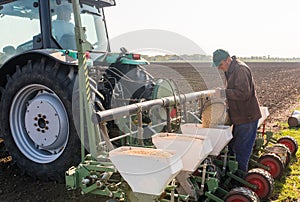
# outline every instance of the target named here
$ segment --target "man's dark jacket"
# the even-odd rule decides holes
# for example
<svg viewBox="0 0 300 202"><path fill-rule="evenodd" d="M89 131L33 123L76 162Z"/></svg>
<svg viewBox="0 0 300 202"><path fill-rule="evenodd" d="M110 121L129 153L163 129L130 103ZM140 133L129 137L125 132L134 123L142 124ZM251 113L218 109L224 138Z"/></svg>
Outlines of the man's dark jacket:
<svg viewBox="0 0 300 202"><path fill-rule="evenodd" d="M225 91L228 104L228 111L230 119L232 124L237 125L253 122L258 120L261 116L260 110L258 102L256 95L252 73L250 69L246 64L239 60L234 56L231 58L233 59L228 70L225 74L227 82L227 86Z"/></svg>

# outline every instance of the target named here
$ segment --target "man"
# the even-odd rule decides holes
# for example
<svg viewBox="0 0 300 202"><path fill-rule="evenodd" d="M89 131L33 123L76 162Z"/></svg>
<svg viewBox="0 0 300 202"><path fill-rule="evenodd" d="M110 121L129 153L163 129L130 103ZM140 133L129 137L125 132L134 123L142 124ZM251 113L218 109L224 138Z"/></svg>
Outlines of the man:
<svg viewBox="0 0 300 202"><path fill-rule="evenodd" d="M53 21L52 26L52 30L53 34L56 38L59 43L62 39L62 38L64 35L68 35L75 36L74 29L74 24L70 22L71 18L72 10L70 6L68 5L62 5L57 8L57 16L56 20Z"/></svg>
<svg viewBox="0 0 300 202"><path fill-rule="evenodd" d="M218 49L213 54L213 66L217 67L225 73L226 81L226 90L216 90L216 93L224 94L226 96L228 107L228 113L230 120L233 125L233 138L229 144L229 150L231 154L235 154L238 162L239 169L246 172L248 171L248 164L256 136L258 120L261 116L259 105L256 95L254 83L251 70L246 64L239 60L234 56L230 57L229 53L222 49Z"/></svg>

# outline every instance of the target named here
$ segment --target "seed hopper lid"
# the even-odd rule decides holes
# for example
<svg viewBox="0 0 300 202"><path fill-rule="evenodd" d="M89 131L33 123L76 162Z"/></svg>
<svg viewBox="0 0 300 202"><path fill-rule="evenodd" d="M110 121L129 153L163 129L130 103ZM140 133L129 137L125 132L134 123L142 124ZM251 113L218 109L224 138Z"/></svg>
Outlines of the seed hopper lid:
<svg viewBox="0 0 300 202"><path fill-rule="evenodd" d="M206 137L210 140L213 149L210 153L209 155L213 155L216 156L220 154L220 153L223 149L229 142L232 138L232 134L230 126L226 126L220 125L215 128L203 128L202 124L196 124L188 123L186 124L181 125L181 130L183 134L198 135Z"/></svg>
<svg viewBox="0 0 300 202"><path fill-rule="evenodd" d="M183 164L183 171L195 171L203 160L209 155L212 150L212 146L210 140L203 136L186 134L166 133L159 133L152 136L152 141L155 146L160 149L167 150L172 150L176 151L177 157L182 160Z"/></svg>

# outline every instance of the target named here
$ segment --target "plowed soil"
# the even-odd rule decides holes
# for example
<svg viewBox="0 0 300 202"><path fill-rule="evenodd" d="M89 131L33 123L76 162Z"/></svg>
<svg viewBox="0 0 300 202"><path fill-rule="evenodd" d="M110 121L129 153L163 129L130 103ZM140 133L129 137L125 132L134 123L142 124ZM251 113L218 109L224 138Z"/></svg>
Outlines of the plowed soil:
<svg viewBox="0 0 300 202"><path fill-rule="evenodd" d="M267 130L276 131L280 129L277 121L286 122L291 113L296 107L300 107L300 63L294 63L247 63L252 69L254 79L256 83L256 89L260 104L269 108L270 115L267 120ZM13 165L1 165L0 174L0 201L6 202L21 201L29 202L34 201L106 201L103 197L89 196L85 196L81 195L79 190L75 191L67 191L64 184L60 184L55 182L43 182L32 179L25 175L22 175L22 171L17 168ZM205 90L207 85L207 81L211 81L220 79L208 73L212 70L209 63L165 63L161 64L152 64L146 69L156 77L171 77L182 88L181 82L190 84L187 91L192 90L196 91L201 90ZM201 77L208 76L208 80ZM199 74L200 71L204 74ZM180 89L184 92L186 90Z"/></svg>

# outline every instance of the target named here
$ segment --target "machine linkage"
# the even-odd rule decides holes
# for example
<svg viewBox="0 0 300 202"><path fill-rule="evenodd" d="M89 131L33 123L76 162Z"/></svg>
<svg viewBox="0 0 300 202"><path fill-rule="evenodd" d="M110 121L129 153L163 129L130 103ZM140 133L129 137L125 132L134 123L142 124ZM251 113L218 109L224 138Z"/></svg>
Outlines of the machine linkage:
<svg viewBox="0 0 300 202"><path fill-rule="evenodd" d="M133 116L141 116L143 112L148 111L156 105L165 108L172 107L176 103L182 105L193 102L206 103L202 100L212 100L214 91L202 91L194 93L157 99L94 113L92 119L96 125L98 121L101 129L101 141L97 143L98 147L97 155L87 155L83 162L77 167L70 168L66 173L66 182L69 189L81 189L83 194L91 193L110 197L120 201L226 201L231 201L241 197L246 201L257 201L267 199L272 195L274 187L274 181L270 174L262 169L256 168L245 174L238 170L237 162L234 156L229 156L226 146L232 137L230 126L220 126L216 128L201 128L201 124L188 124L183 115L180 130L172 130L172 119L170 118L164 122L166 131L152 134L152 145L146 145L143 132L148 126L141 124L141 118L134 132L129 125L126 129L127 133L118 138L110 139L105 128L105 123L114 119L120 119L127 123L134 124L130 121ZM166 148L160 145L169 145L164 141L168 138L172 139L171 143L182 154L167 153L165 155L180 156L180 160L160 164L162 168L177 165L168 173L153 175L148 174L147 168L143 168L142 164L148 164L152 158L160 159L153 153L158 150L162 153L175 148ZM121 139L125 144L117 149L104 146L108 142L112 142ZM153 177L157 181L162 181L161 190L147 191L158 185L151 184ZM188 165L194 158L188 155L197 156L197 150L200 156L192 166ZM181 152L181 148L188 148L183 143L185 138L188 142L190 149ZM182 114L199 114L201 103L198 109L193 112L182 112ZM130 140L133 136L140 140L135 142ZM194 151L192 143L199 143ZM165 110L168 118L170 110ZM149 162L141 160L149 158ZM151 130L155 132L155 125ZM187 106L181 106L184 110ZM167 176L164 182L163 176Z"/></svg>

